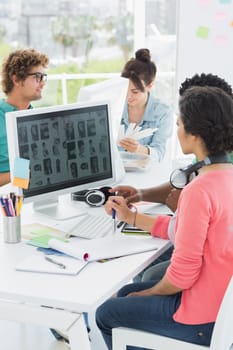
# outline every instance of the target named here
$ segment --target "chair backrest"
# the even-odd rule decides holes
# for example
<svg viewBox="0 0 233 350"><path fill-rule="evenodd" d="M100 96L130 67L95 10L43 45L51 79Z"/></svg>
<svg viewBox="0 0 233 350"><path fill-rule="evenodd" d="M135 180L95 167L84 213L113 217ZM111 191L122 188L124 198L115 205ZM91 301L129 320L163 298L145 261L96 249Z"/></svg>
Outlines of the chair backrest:
<svg viewBox="0 0 233 350"><path fill-rule="evenodd" d="M218 314L213 333L210 347L203 346L185 342L171 338L165 337L155 334L138 330L123 327L113 329L113 350L125 350L127 345L129 345L145 347L156 350L166 350L170 349L177 350L202 350L206 349L213 350L233 350L233 310L233 275L226 290L226 291Z"/></svg>
<svg viewBox="0 0 233 350"><path fill-rule="evenodd" d="M221 304L220 310L219 310L214 329L211 341L210 350L230 350L231 346L233 343L233 275L228 286Z"/></svg>

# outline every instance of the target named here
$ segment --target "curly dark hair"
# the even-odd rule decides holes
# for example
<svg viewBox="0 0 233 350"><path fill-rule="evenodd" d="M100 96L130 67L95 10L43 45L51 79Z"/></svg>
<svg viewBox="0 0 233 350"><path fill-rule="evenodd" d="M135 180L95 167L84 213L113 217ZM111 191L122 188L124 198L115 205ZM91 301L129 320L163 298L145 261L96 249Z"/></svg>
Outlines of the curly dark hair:
<svg viewBox="0 0 233 350"><path fill-rule="evenodd" d="M182 96L184 92L185 91L189 88L195 86L211 86L220 88L226 92L228 94L233 97L233 93L232 88L224 79L210 73L208 74L203 73L199 75L197 74L196 74L190 78L187 78L181 85L179 89L179 95Z"/></svg>
<svg viewBox="0 0 233 350"><path fill-rule="evenodd" d="M157 69L155 63L151 60L151 56L150 52L147 48L144 48L137 50L135 54L135 58L131 58L125 65L121 74L122 77L129 78L140 91L144 92L146 90L145 89L141 81L143 81L146 86L147 86L152 82L154 81L156 75Z"/></svg>
<svg viewBox="0 0 233 350"><path fill-rule="evenodd" d="M44 54L37 51L33 49L20 49L10 53L3 63L2 68L2 78L1 85L2 83L2 88L5 94L9 94L12 90L14 85L12 80L12 76L15 75L19 81L24 81L27 77L32 67L36 66L41 65L45 68L47 68L49 62L49 58Z"/></svg>
<svg viewBox="0 0 233 350"><path fill-rule="evenodd" d="M214 155L222 151L229 152L233 151L233 101L232 97L220 88L207 86L203 87L194 86L186 90L180 98L179 103L180 117L184 125L185 132L195 135L200 136L207 150L209 155Z"/></svg>

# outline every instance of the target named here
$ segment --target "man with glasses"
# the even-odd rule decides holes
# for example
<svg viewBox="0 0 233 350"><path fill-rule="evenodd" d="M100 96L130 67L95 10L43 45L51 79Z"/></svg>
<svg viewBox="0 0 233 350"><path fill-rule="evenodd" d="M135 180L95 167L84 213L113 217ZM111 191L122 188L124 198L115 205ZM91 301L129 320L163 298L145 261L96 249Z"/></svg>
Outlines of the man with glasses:
<svg viewBox="0 0 233 350"><path fill-rule="evenodd" d="M6 96L5 98L0 100L0 186L10 182L9 161L7 142L5 114L8 112L32 108L31 101L35 101L41 99L44 86L47 79L47 75L45 72L49 62L49 58L44 54L32 49L21 49L10 53L3 63L2 67L1 78L2 89Z"/></svg>

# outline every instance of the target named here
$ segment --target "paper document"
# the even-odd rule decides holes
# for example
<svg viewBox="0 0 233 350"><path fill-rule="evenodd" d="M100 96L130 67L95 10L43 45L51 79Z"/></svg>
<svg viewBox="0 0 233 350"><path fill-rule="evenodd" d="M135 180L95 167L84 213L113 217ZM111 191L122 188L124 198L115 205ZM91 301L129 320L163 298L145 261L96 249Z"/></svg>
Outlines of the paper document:
<svg viewBox="0 0 233 350"><path fill-rule="evenodd" d="M158 249L156 241L153 237L136 237L114 236L108 236L106 237L89 240L88 241L75 238L70 239L69 243L63 242L56 239L49 239L49 245L50 247L66 254L85 261L94 261L111 258L134 254L137 253L154 250Z"/></svg>
<svg viewBox="0 0 233 350"><path fill-rule="evenodd" d="M132 138L136 140L139 140L146 137L150 136L158 130L158 128L148 128L141 130L141 127L136 126L136 124L134 123L130 123L127 130L126 130L124 134L124 128L121 126L120 126L118 134L118 141L124 138Z"/></svg>

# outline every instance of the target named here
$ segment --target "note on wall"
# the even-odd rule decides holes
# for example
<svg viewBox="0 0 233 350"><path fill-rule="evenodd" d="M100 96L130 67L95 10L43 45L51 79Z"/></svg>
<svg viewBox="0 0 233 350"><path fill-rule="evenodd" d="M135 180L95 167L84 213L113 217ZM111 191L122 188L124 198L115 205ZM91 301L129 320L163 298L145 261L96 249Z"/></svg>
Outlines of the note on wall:
<svg viewBox="0 0 233 350"><path fill-rule="evenodd" d="M201 6L205 6L209 5L212 1L213 0L199 0L200 7Z"/></svg>
<svg viewBox="0 0 233 350"><path fill-rule="evenodd" d="M228 38L226 36L222 35L217 35L215 39L216 44L219 45L226 45L228 41Z"/></svg>
<svg viewBox="0 0 233 350"><path fill-rule="evenodd" d="M227 19L227 15L226 12L216 12L215 17L217 22L218 21L223 21Z"/></svg>
<svg viewBox="0 0 233 350"><path fill-rule="evenodd" d="M219 3L222 4L231 4L232 2L232 0L219 0Z"/></svg>
<svg viewBox="0 0 233 350"><path fill-rule="evenodd" d="M209 28L204 26L199 26L196 32L197 37L204 39L207 39L209 35Z"/></svg>

